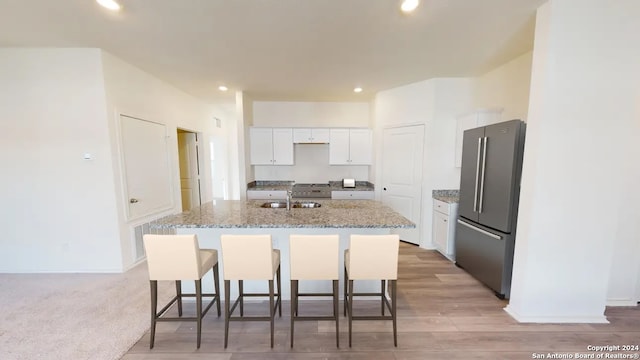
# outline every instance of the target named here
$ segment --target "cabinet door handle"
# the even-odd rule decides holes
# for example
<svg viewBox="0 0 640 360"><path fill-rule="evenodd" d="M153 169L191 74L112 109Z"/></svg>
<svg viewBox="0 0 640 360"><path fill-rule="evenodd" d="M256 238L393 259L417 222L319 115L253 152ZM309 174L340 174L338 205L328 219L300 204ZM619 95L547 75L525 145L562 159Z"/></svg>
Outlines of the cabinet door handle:
<svg viewBox="0 0 640 360"><path fill-rule="evenodd" d="M480 192L480 197L478 207L478 213L482 213L483 209L484 187L485 178L486 162L486 156L488 144L488 138L484 136L483 141L483 150L482 171L481 175Z"/></svg>
<svg viewBox="0 0 640 360"><path fill-rule="evenodd" d="M478 137L477 152L476 174L475 178L474 199L473 211L475 212L477 211L478 197L478 191L479 177L480 169L481 149L482 139Z"/></svg>
<svg viewBox="0 0 640 360"><path fill-rule="evenodd" d="M494 234L484 230L472 225L465 222L459 219L457 221L458 223L471 229L481 233L497 240L501 240L502 238L501 236Z"/></svg>

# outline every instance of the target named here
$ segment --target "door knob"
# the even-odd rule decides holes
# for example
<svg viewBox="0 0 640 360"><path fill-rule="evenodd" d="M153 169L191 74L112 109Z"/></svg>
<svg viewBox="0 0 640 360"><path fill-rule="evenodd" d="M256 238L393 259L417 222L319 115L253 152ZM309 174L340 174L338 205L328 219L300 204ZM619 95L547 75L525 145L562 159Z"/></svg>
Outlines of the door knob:
<svg viewBox="0 0 640 360"><path fill-rule="evenodd" d="M387 189L388 188L384 187L383 190L386 191Z"/></svg>
<svg viewBox="0 0 640 360"><path fill-rule="evenodd" d="M128 201L131 203L138 203L139 200L134 198L132 198Z"/></svg>

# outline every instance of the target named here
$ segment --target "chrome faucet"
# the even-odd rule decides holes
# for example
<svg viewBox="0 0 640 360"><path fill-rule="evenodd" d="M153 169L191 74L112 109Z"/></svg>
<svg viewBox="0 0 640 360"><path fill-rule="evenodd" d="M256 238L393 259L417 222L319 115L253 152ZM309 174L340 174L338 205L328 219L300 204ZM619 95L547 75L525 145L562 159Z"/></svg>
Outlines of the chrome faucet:
<svg viewBox="0 0 640 360"><path fill-rule="evenodd" d="M292 191L290 190L287 191L286 202L286 209L289 210L291 209L291 201Z"/></svg>

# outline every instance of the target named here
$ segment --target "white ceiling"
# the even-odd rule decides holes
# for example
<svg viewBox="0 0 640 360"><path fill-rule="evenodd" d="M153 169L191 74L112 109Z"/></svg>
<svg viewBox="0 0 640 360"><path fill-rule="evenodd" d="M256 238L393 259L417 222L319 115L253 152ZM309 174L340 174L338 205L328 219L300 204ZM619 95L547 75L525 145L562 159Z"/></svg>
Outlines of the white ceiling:
<svg viewBox="0 0 640 360"><path fill-rule="evenodd" d="M191 94L209 101L232 101L234 90L244 90L257 100L324 101L349 101L368 100L378 91L436 77L472 76L481 74L532 49L535 10L546 0L423 0L414 14L404 15L398 9L400 0L119 0L124 8L118 13L111 13L97 5L94 0L0 0L0 47L96 47L101 48ZM222 83L231 89L225 94L216 89ZM360 94L353 93L354 86L361 86L366 90Z"/></svg>

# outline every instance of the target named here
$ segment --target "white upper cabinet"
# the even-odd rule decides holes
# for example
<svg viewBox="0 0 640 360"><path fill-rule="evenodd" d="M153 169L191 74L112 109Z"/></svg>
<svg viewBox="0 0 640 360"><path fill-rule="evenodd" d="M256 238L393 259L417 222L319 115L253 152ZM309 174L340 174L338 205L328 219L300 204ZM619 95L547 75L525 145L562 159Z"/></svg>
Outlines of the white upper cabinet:
<svg viewBox="0 0 640 360"><path fill-rule="evenodd" d="M330 128L293 128L293 143L329 143L330 139Z"/></svg>
<svg viewBox="0 0 640 360"><path fill-rule="evenodd" d="M294 165L293 132L291 128L250 128L250 152L252 165Z"/></svg>
<svg viewBox="0 0 640 360"><path fill-rule="evenodd" d="M455 152L455 167L461 167L462 150L462 146L464 131L470 129L496 123L500 122L501 120L502 109L485 109L458 116L457 121Z"/></svg>
<svg viewBox="0 0 640 360"><path fill-rule="evenodd" d="M332 165L370 165L372 162L372 133L370 129L330 129L329 163Z"/></svg>

